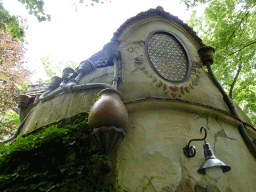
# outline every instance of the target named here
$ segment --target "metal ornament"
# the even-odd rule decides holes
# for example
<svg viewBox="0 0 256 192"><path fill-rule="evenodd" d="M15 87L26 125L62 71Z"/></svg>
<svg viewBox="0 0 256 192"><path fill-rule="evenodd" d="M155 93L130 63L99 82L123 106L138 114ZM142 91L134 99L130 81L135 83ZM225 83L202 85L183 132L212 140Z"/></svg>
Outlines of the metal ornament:
<svg viewBox="0 0 256 192"><path fill-rule="evenodd" d="M206 171L204 171L208 168L217 167L221 167L223 173L227 172L231 170L231 167L226 165L226 164L221 161L215 157L215 156L208 142L203 145L204 151L205 160L197 171L199 174L206 175Z"/></svg>
<svg viewBox="0 0 256 192"><path fill-rule="evenodd" d="M207 131L205 127L201 127L200 131L201 135L203 130L204 130L205 134L204 138L200 139L191 139L187 145L183 149L184 155L189 158L194 157L196 154L196 149L194 146L190 146L190 143L193 141L204 141L204 145L203 146L204 150L204 154L205 160L197 171L197 173L202 174L200 175L205 175L207 174L210 178L214 179L218 180L217 179L221 178L222 174L231 170L231 167L227 165L215 157L213 151L212 151L210 146L205 140L207 136Z"/></svg>
<svg viewBox="0 0 256 192"><path fill-rule="evenodd" d="M185 145L187 146L183 148L184 155L189 158L194 157L196 154L196 150L195 146L190 146L190 143L193 141L205 141L205 140L207 136L207 131L205 127L201 127L200 132L202 135L202 130L204 130L205 134L204 138L200 139L191 139L187 145Z"/></svg>
<svg viewBox="0 0 256 192"><path fill-rule="evenodd" d="M125 137L125 133L122 128L117 128L113 126L109 126L109 127L104 126L99 128L94 129L92 133L92 137L97 146L102 152L104 154L110 157L111 155L114 151L119 145L124 138Z"/></svg>
<svg viewBox="0 0 256 192"><path fill-rule="evenodd" d="M125 133L122 128L117 128L113 126L104 126L97 128L93 129L92 136L93 139L97 147L101 152L109 157L111 156L111 155L119 145L124 138L125 137ZM100 169L100 173L95 170L94 175L101 174L107 174L111 171L113 166L110 160L108 159L107 159L102 162L100 162L100 161L96 163L98 168Z"/></svg>
<svg viewBox="0 0 256 192"><path fill-rule="evenodd" d="M49 86L49 89L53 90L59 87L60 84L62 80L63 79L57 76L54 76L51 78L51 82Z"/></svg>
<svg viewBox="0 0 256 192"><path fill-rule="evenodd" d="M103 90L99 93L101 97L98 99L92 107L88 117L88 122L89 126L95 128L103 126L112 126L125 128L128 124L128 112L126 108L121 99L121 93L117 90L112 88L108 88Z"/></svg>
<svg viewBox="0 0 256 192"><path fill-rule="evenodd" d="M213 47L209 46L203 46L205 47L201 47L198 51L200 55L204 65L205 65L205 62L207 61L211 62L209 63L212 64L214 60L215 49Z"/></svg>

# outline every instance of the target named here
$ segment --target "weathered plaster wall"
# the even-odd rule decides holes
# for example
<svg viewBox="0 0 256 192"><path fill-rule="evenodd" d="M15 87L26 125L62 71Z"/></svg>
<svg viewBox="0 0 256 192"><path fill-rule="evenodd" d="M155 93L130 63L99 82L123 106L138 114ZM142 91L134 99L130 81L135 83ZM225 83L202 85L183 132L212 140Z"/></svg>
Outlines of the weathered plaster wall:
<svg viewBox="0 0 256 192"><path fill-rule="evenodd" d="M183 180L187 179L191 182L189 190L184 191L194 191L194 186L199 185L205 187L209 185L217 187L219 191L256 191L256 186L255 184L256 174L255 160L244 143L237 128L222 120L212 117L209 111L205 116L196 113L183 111L179 104L180 110L167 109L159 110L146 110L130 113L130 123L128 132L126 137L117 151L117 163L118 177L117 175L118 184L124 189L130 191L158 191L176 191ZM193 158L188 158L184 156L183 149L190 139L195 138L203 138L199 131L201 126L207 127L208 136L206 140L211 146L217 158L233 168L218 181L213 180L206 176L201 176L196 172L204 160L203 147L203 142L191 142L197 148L197 155ZM153 178L149 184L151 176Z"/></svg>
<svg viewBox="0 0 256 192"><path fill-rule="evenodd" d="M126 137L117 152L117 184L123 189L129 191L195 191L196 187L198 191L256 191L256 173L255 160L246 146L238 130L239 121L232 116L225 104L221 94L215 86L204 69L198 52L199 46L184 29L171 21L167 21L160 17L154 17L141 20L130 25L119 37L122 57L122 82L119 87L129 113L130 122ZM155 74L150 65L146 56L145 42L149 34L156 30L164 30L175 34L187 47L193 63L192 73L188 82L176 84L165 81ZM204 160L203 147L203 142L193 142L197 149L197 156L190 159L184 156L183 149L191 138L202 138L199 131L201 126L206 126L208 133L207 141L211 146L217 157L228 165L232 167L231 171L227 173L218 181L213 180L206 176L201 176L196 172ZM236 106L243 121L251 124L248 118L237 105Z"/></svg>
<svg viewBox="0 0 256 192"><path fill-rule="evenodd" d="M197 50L201 47L184 28L171 21L156 16L143 19L129 25L119 37L120 42L121 62L119 90L122 94L122 98L128 110L130 121L129 125L126 129L127 135L116 152L117 185L122 189L130 191L194 191L235 191L256 191L256 174L255 160L246 146L238 130L239 121L231 115L223 100L222 96L209 77L203 66ZM145 49L145 42L149 34L156 30L165 30L177 35L187 48L192 59L192 72L188 81L178 84L167 82L155 74L147 59ZM22 130L24 132L83 111L88 111L95 100L100 90L89 90L84 92L62 94L48 101L39 103L28 119ZM202 138L199 131L201 126L206 126L208 133L207 141L211 146L217 157L228 165L232 167L231 171L227 173L218 181L212 180L206 176L197 175L196 171L203 161L203 142L197 142L191 143L197 147L197 156L190 159L184 156L183 149L191 138ZM113 67L98 68L97 70L83 77L79 84L98 82L111 84L113 77ZM250 121L237 105L241 119L249 125ZM247 125L250 135L256 138L254 129Z"/></svg>
<svg viewBox="0 0 256 192"><path fill-rule="evenodd" d="M123 94L123 98L124 102L149 97L159 97L188 100L188 101L200 103L221 109L227 111L229 111L224 102L221 94L212 82L203 68L200 56L198 53L199 46L185 30L180 26L171 21L168 21L160 17L156 17L152 18L148 18L133 24L126 29L120 37L121 46L120 46L122 57L122 83L119 87L119 89ZM188 50L193 64L192 73L189 80L187 82L179 84L170 83L160 78L152 69L146 56L145 42L149 34L156 30L164 30L175 34L184 44Z"/></svg>
<svg viewBox="0 0 256 192"><path fill-rule="evenodd" d="M202 67L201 59L198 53L199 45L183 28L172 21L166 20L160 17L155 17L142 20L130 25L123 33L120 37L121 65L120 75L121 75L120 83L118 88L121 92L123 101L126 102L151 97L157 97L175 99L179 99L211 106L225 111L229 111L226 106L220 93L214 85ZM145 50L145 41L149 34L156 30L165 30L171 32L180 38L187 48L192 60L192 72L188 81L180 84L174 84L165 81L155 74L146 57ZM83 111L88 111L95 100L100 89L95 89L82 92L72 93L63 93L48 101L39 103L34 110L23 127L22 132L28 131L34 129L63 118L68 117ZM82 78L79 84L94 83L107 83L111 85L113 77L113 66L109 67L99 68ZM243 120L250 124L248 117L237 107Z"/></svg>
<svg viewBox="0 0 256 192"><path fill-rule="evenodd" d="M121 34L119 39L121 43L120 45L120 49L122 57L122 81L118 89L123 93L123 98L124 102L150 97L159 97L164 98L179 99L211 106L228 112L230 112L226 105L221 94L207 74L202 65L201 59L198 53L199 45L183 28L172 21L167 20L160 17L151 17L132 24ZM181 40L188 50L192 61L192 71L189 79L187 82L176 84L168 82L159 77L152 69L146 56L145 43L148 36L151 32L158 30L164 30L174 34ZM236 105L236 107L242 120L250 124L251 123L248 117L244 114L240 108Z"/></svg>
<svg viewBox="0 0 256 192"><path fill-rule="evenodd" d="M34 110L28 118L22 129L22 132L30 131L31 130L36 129L45 125L59 120L68 117L72 116L75 114L90 110L90 106L94 103L97 97L97 93L102 89L93 89L85 91L72 93L63 93L59 95L52 99L45 102L41 102L36 106ZM92 83L102 83L102 82L111 84L113 77L113 66L109 67L101 68L83 77L79 83L79 84Z"/></svg>

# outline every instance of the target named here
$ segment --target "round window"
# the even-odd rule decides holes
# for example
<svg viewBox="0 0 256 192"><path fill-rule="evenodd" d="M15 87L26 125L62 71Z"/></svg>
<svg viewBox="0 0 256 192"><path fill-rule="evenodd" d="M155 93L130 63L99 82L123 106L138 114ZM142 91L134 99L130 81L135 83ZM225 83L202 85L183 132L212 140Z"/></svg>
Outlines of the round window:
<svg viewBox="0 0 256 192"><path fill-rule="evenodd" d="M146 44L146 48L147 56L151 64L151 66L158 75L162 78L168 81L175 83L181 83L187 81L189 78L191 70L191 63L190 59L189 54L182 42L178 39L175 35L165 31L157 31L151 33L147 39Z"/></svg>

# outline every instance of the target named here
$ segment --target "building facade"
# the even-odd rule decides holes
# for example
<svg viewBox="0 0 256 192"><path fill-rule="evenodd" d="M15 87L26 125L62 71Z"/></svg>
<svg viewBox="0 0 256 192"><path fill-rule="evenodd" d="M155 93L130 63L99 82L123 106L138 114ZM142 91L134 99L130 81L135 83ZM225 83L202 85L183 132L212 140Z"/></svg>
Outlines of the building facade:
<svg viewBox="0 0 256 192"><path fill-rule="evenodd" d="M114 126L123 129L126 135L112 156L115 160L114 166L116 171L116 181L115 185L124 191L162 191L219 191L223 192L256 191L256 166L250 143L256 139L256 131L246 114L232 101L227 101L214 81L206 67L208 61L214 65L213 56L214 48L206 47L193 30L176 17L159 7L141 13L129 19L115 32L112 40L100 51L85 61L81 62L80 67L75 70L69 69L63 72L63 76L56 85L52 87L40 97L40 102L35 104L30 103L23 109L24 117L28 114L21 128L21 133L29 132L51 123L82 112L89 111L94 102L98 92L105 88L116 89L121 93L121 98L127 111L129 118L128 122L115 125L116 119L107 123L108 119L103 119L100 125L105 126ZM203 138L207 131L207 137L203 139L209 143L216 157L232 168L217 180L205 175L198 174L197 171L204 160L203 141L190 143L196 147L196 157L188 158L184 153L184 148L190 140ZM244 130L249 137L250 141L243 134ZM193 154L193 148L188 151ZM241 132L241 123L244 128ZM234 108L229 107L233 104Z"/></svg>

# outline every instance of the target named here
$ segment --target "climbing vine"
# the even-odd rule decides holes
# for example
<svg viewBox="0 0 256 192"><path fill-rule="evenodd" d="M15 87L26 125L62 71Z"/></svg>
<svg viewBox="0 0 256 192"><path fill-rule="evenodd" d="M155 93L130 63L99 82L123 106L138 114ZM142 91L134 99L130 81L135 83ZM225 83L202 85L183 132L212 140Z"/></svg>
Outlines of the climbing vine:
<svg viewBox="0 0 256 192"><path fill-rule="evenodd" d="M102 165L98 163L109 159L99 151L98 151L91 138L92 129L87 125L87 113L81 113L72 117L33 131L32 133L27 133L19 136L10 144L1 144L0 147L0 191L10 190L11 191L22 191L26 192L33 191L64 191L116 191L113 186L114 181L111 174L105 175L100 173L101 166L95 166L95 164Z"/></svg>

